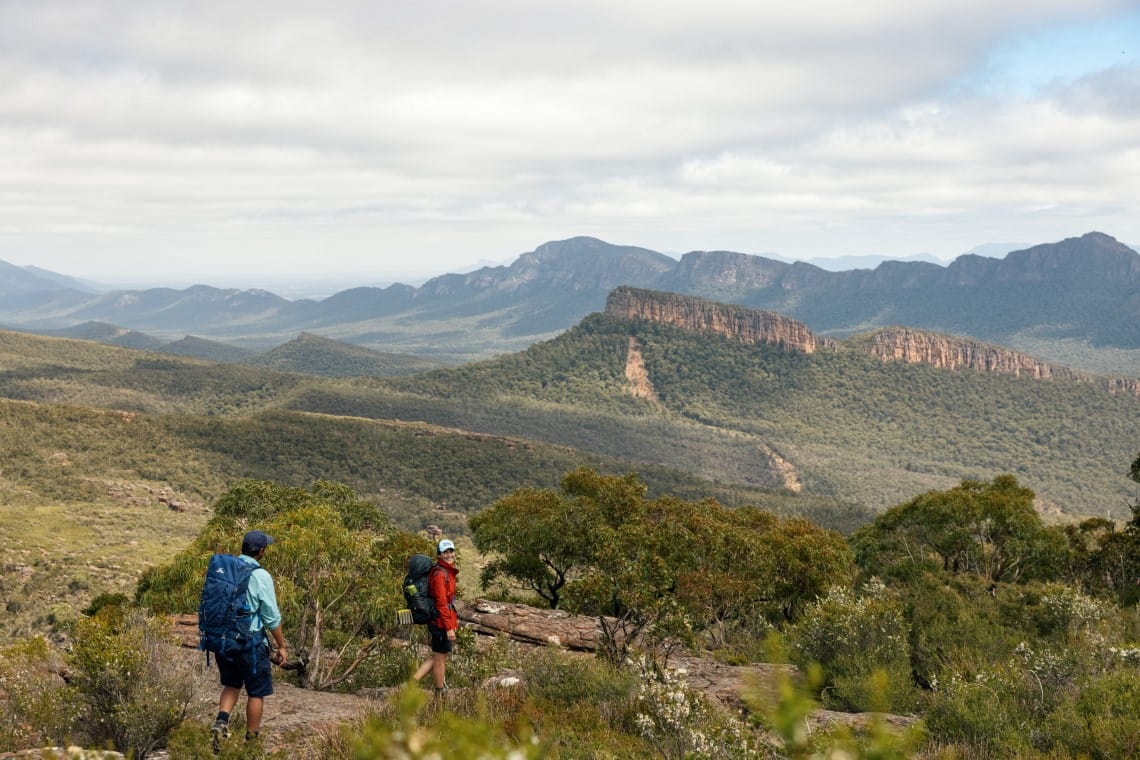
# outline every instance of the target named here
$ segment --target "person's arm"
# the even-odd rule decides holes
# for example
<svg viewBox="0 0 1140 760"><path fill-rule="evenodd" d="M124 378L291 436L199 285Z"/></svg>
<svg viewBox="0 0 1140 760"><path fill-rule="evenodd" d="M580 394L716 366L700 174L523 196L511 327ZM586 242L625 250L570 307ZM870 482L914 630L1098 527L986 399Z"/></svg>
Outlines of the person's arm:
<svg viewBox="0 0 1140 760"><path fill-rule="evenodd" d="M268 631L274 642L274 650L271 654L271 661L278 665L284 664L287 659L285 642L280 624Z"/></svg>
<svg viewBox="0 0 1140 760"><path fill-rule="evenodd" d="M283 664L286 660L286 646L281 627L281 617L277 602L274 583L271 575L262 568L255 570L251 579L251 585L256 585L255 590L258 601L258 612L265 630L273 641L271 660L277 664Z"/></svg>

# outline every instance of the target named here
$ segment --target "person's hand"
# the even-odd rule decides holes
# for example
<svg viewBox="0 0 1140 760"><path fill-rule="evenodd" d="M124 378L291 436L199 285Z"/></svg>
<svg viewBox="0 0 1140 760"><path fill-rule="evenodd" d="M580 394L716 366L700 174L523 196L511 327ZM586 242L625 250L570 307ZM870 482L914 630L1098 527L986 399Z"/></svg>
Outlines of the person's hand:
<svg viewBox="0 0 1140 760"><path fill-rule="evenodd" d="M270 657L271 662L279 666L284 664L286 661L286 650L284 645L273 650Z"/></svg>
<svg viewBox="0 0 1140 760"><path fill-rule="evenodd" d="M456 631L452 629L447 630L447 636L448 640L454 642L456 639Z"/></svg>

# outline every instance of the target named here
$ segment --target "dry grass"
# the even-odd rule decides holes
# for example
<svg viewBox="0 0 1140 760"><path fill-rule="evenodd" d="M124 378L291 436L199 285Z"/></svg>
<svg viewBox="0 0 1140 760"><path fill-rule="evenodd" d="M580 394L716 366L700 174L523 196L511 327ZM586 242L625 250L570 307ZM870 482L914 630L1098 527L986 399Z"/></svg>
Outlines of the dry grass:
<svg viewBox="0 0 1140 760"><path fill-rule="evenodd" d="M134 488L120 487L114 494L88 502L34 503L29 496L0 492L0 545L5 548L0 570L0 641L46 631L71 619L101 593L121 593L131 596L140 573L191 541L209 516L203 507L179 513L158 502L157 491L136 483Z"/></svg>

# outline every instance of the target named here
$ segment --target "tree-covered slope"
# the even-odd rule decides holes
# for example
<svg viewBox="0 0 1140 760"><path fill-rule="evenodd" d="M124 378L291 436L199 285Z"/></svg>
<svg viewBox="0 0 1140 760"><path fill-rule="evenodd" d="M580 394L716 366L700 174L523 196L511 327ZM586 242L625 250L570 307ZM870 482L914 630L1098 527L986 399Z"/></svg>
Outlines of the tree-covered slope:
<svg viewBox="0 0 1140 760"><path fill-rule="evenodd" d="M395 376L412 374L441 366L440 363L410 355L385 353L303 332L297 338L268 351L242 360L247 364L291 372L324 376Z"/></svg>
<svg viewBox="0 0 1140 760"><path fill-rule="evenodd" d="M1014 473L1048 503L1069 513L1122 515L1129 490L1121 465L1134 455L1140 401L1083 384L941 370L924 365L884 362L851 350L823 351L811 355L688 332L646 322L622 322L594 314L560 337L510 356L385 384L357 385L327 396L323 389L300 395L295 403L337 413L421 419L477 430L530 435L617 455L619 448L636 457L736 482L755 476L754 468L772 460L763 447L791 465L805 491L853 500L880 508L916 492L967 478L984 479L1003 472ZM656 402L633 397L625 375L631 337L637 342Z"/></svg>

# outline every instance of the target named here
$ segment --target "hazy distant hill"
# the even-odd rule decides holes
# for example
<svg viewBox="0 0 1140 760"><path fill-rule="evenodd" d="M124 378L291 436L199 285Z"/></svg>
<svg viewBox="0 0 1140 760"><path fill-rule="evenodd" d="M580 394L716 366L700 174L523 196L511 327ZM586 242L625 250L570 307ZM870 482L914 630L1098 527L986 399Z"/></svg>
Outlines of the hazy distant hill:
<svg viewBox="0 0 1140 760"><path fill-rule="evenodd" d="M190 335L179 340L164 344L155 349L158 352L223 362L237 362L252 356L255 352L251 350Z"/></svg>
<svg viewBox="0 0 1140 760"><path fill-rule="evenodd" d="M141 332L101 322L90 321L71 327L58 330L45 330L43 334L74 339L94 341L128 348L146 350L155 350L163 346L163 341Z"/></svg>
<svg viewBox="0 0 1140 760"><path fill-rule="evenodd" d="M189 333L257 349L286 342L302 331L380 351L420 355L451 363L522 349L572 326L585 315L602 309L608 292L619 284L682 293L784 313L805 323L816 332L841 336L895 323L972 337L1019 349L1053 361L1097 372L1140 375L1140 255L1101 232L1087 235L1013 252L1000 259L965 254L947 266L924 262L883 262L872 270L828 271L806 263L791 263L741 253L693 251L676 260L648 249L618 246L583 237L548 243L510 264L433 278L420 287L354 288L322 300L288 301L265 291L224 290L203 286L182 290L119 291L94 297L68 291L0 295L0 322L43 330L98 319L169 339Z"/></svg>
<svg viewBox="0 0 1140 760"><path fill-rule="evenodd" d="M406 375L441 367L440 363L409 355L382 353L307 333L301 333L296 339L264 353L246 357L244 363L286 371L325 376L391 376Z"/></svg>
<svg viewBox="0 0 1140 760"><path fill-rule="evenodd" d="M19 267L0 260L0 296L6 297L66 290L70 290L88 294L97 293L98 288L89 283L60 274L34 267Z"/></svg>

